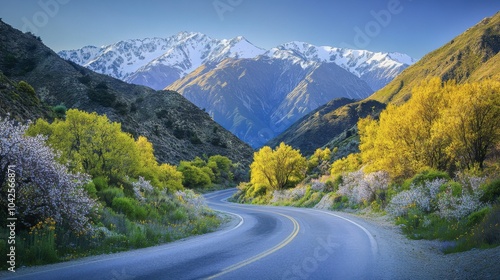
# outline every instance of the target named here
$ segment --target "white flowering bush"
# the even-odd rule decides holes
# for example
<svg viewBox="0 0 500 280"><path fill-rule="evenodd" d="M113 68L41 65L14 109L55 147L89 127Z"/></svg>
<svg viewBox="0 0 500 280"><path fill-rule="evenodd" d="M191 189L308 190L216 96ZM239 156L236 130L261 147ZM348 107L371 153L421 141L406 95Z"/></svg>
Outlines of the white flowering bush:
<svg viewBox="0 0 500 280"><path fill-rule="evenodd" d="M439 209L438 214L439 216L448 220L458 220L468 215L484 206L480 201L480 193L478 192L471 194L464 192L459 196L454 196L451 192L447 191L440 198L438 202L438 207Z"/></svg>
<svg viewBox="0 0 500 280"><path fill-rule="evenodd" d="M369 202L375 200L377 192L382 191L387 189L390 180L389 176L387 172L382 171L366 174L361 170L349 173L348 173L343 176L343 182L339 186L338 193L342 195L347 197L351 203L360 204L358 203Z"/></svg>
<svg viewBox="0 0 500 280"><path fill-rule="evenodd" d="M175 196L184 204L185 204L188 209L193 211L193 213L197 216L204 214L210 213L211 211L206 202L204 197L200 195L195 194L192 190L186 189L182 190L176 191Z"/></svg>
<svg viewBox="0 0 500 280"><path fill-rule="evenodd" d="M45 138L41 136L29 137L25 135L28 125L17 125L12 121L4 119L0 121L0 183L3 187L2 192L6 191L5 185L8 166L14 166L16 186L16 205L17 211L16 216L21 223L28 227L32 226L43 220L51 218L58 224L69 227L72 231L81 232L89 229L89 217L95 205L95 201L89 197L82 186L91 180L88 175L78 173L74 174L69 172L67 167L56 162L57 153L45 144ZM2 194L2 208L7 210L7 195Z"/></svg>
<svg viewBox="0 0 500 280"><path fill-rule="evenodd" d="M322 182L317 179L315 179L311 181L311 189L315 191L321 192L325 190L326 184Z"/></svg>
<svg viewBox="0 0 500 280"><path fill-rule="evenodd" d="M302 186L300 186L295 188L282 190L276 190L273 192L273 196L270 202L274 203L282 201L287 201L289 202L298 200L304 197L306 193L307 189Z"/></svg>
<svg viewBox="0 0 500 280"><path fill-rule="evenodd" d="M429 212L435 210L435 208L437 203L438 195L441 186L447 182L445 179L434 179L436 180L426 181L422 184L417 185L413 184L410 186L410 190L403 191L394 196L386 209L388 213L394 216L402 216L406 215L409 209L414 206L423 212Z"/></svg>
<svg viewBox="0 0 500 280"><path fill-rule="evenodd" d="M135 197L141 202L145 202L146 200L146 195L151 194L153 193L154 189L150 181L145 180L144 178L140 176L137 182L133 182L132 185Z"/></svg>
<svg viewBox="0 0 500 280"><path fill-rule="evenodd" d="M388 213L394 216L399 217L407 215L409 209L413 207L425 213L436 212L442 218L449 220L455 219L456 220L463 218L475 211L484 206L480 201L482 192L479 186L484 182L484 178L470 177L458 184L461 190L461 194L454 194L451 186L447 186L445 190L441 191L442 186L448 182L444 179L437 179L430 181L426 181L419 185L412 184L409 190L403 191L394 196L386 209Z"/></svg>

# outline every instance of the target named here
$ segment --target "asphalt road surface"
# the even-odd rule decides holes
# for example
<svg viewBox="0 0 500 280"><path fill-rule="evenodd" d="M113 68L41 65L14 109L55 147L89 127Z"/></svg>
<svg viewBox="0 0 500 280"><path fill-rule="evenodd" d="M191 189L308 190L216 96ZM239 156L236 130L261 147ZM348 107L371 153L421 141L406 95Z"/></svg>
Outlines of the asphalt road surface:
<svg viewBox="0 0 500 280"><path fill-rule="evenodd" d="M235 218L230 224L219 231L163 245L121 253L92 257L70 262L20 270L6 279L113 279L117 280L132 279L311 279L376 279L383 278L384 271L380 271L377 265L378 248L374 238L362 225L332 212L310 209L232 204L224 201L236 190L232 189L206 194L207 203L214 209L231 215Z"/></svg>

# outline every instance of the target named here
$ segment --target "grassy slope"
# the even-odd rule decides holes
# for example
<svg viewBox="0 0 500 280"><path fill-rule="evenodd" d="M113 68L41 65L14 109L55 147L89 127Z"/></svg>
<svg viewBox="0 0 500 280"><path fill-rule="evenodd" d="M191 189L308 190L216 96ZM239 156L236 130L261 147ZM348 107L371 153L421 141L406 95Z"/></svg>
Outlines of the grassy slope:
<svg viewBox="0 0 500 280"><path fill-rule="evenodd" d="M497 54L500 50L500 12L492 17L485 19L446 44L438 49L424 56L421 60L406 69L388 85L373 94L370 98L385 103L393 103L397 104L404 103L411 95L411 89L422 81L429 77L434 76L441 77L444 81L454 79L460 82L475 81L490 77L496 79L500 78L500 67L497 66L500 60Z"/></svg>

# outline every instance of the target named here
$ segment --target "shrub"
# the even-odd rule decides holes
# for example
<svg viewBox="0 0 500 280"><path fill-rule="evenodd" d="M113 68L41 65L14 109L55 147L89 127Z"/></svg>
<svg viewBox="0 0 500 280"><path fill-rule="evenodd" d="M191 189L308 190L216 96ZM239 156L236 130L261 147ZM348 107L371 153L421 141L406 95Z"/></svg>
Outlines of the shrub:
<svg viewBox="0 0 500 280"><path fill-rule="evenodd" d="M492 245L500 244L500 206L496 206L490 211L479 225L477 229L477 238L486 243Z"/></svg>
<svg viewBox="0 0 500 280"><path fill-rule="evenodd" d="M454 196L450 190L441 194L438 201L438 206L439 210L438 215L443 218L450 220L452 219L457 220L467 216L476 210L482 207L484 205L479 201L480 195L479 193L470 194L463 192L462 196Z"/></svg>
<svg viewBox="0 0 500 280"><path fill-rule="evenodd" d="M325 190L326 186L326 184L318 180L313 180L311 184L311 189L315 191L323 192Z"/></svg>
<svg viewBox="0 0 500 280"><path fill-rule="evenodd" d="M467 217L467 226L471 227L483 221L484 217L491 212L491 208L489 207L485 207L481 209L475 212L474 212Z"/></svg>
<svg viewBox="0 0 500 280"><path fill-rule="evenodd" d="M180 171L183 175L183 185L189 188L205 187L211 184L212 182L209 174L207 174L208 169L203 169L194 165L190 162L185 161L181 161L178 167L178 171Z"/></svg>
<svg viewBox="0 0 500 280"><path fill-rule="evenodd" d="M94 183L91 181L83 186L83 187L89 196L89 197L93 199L97 199L97 191Z"/></svg>
<svg viewBox="0 0 500 280"><path fill-rule="evenodd" d="M98 193L99 198L106 203L107 206L112 206L113 200L116 198L120 198L125 196L123 190L119 188L113 187L112 188L108 188L103 190Z"/></svg>
<svg viewBox="0 0 500 280"><path fill-rule="evenodd" d="M138 181L132 183L134 193L136 197L139 201L144 202L145 200L145 195L153 193L154 189L150 182L146 180L142 177L139 177Z"/></svg>
<svg viewBox="0 0 500 280"><path fill-rule="evenodd" d="M371 173L365 175L363 171L359 171L353 172L347 174L343 176L343 182L339 186L338 193L349 198L350 201L355 204L359 204L365 202L371 202L377 198L377 194L382 190L387 189L389 181L389 177L387 173L382 171Z"/></svg>
<svg viewBox="0 0 500 280"><path fill-rule="evenodd" d="M426 182L433 181L437 179L443 179L447 181L451 179L448 173L441 171L433 169L427 169L415 175L411 178L405 181L402 185L403 189L409 189L411 185L412 185L416 186L425 184Z"/></svg>
<svg viewBox="0 0 500 280"><path fill-rule="evenodd" d="M26 93L33 95L35 95L35 91L33 87L31 85L24 81L20 81L18 84L18 89L23 92Z"/></svg>
<svg viewBox="0 0 500 280"><path fill-rule="evenodd" d="M481 187L483 192L483 194L480 199L482 203L489 203L497 201L500 196L500 179L495 179L497 180L494 180L489 183L485 184Z"/></svg>
<svg viewBox="0 0 500 280"><path fill-rule="evenodd" d="M436 208L439 190L446 181L443 179L435 179L431 181L425 181L416 185L412 184L409 189L396 194L391 200L386 210L390 214L397 217L406 216L411 208L416 208L424 212L430 212Z"/></svg>
<svg viewBox="0 0 500 280"><path fill-rule="evenodd" d="M92 180L94 184L97 191L101 191L108 188L108 180L107 178L102 176L97 176L99 177L96 177Z"/></svg>
<svg viewBox="0 0 500 280"><path fill-rule="evenodd" d="M142 220L146 218L147 217L147 213L145 209L139 205L138 206L137 201L131 198L127 197L115 197L112 202L112 208L118 212L121 213L125 214L129 219L134 220Z"/></svg>
<svg viewBox="0 0 500 280"><path fill-rule="evenodd" d="M24 125L15 125L13 121L0 120L0 170L4 170L0 174L0 184L6 186L9 168L16 177L16 195L17 217L20 225L27 226L32 226L49 217L53 219L60 225L66 226L69 230L77 232L86 232L89 228L89 218L95 205L95 201L89 198L82 186L89 182L89 176L81 173L74 174L69 172L66 166L57 163L56 154L45 142L46 138L40 135L33 137L25 136L28 127ZM5 198L0 198L1 209L7 209L7 196L2 196Z"/></svg>
<svg viewBox="0 0 500 280"><path fill-rule="evenodd" d="M62 105L58 105L54 107L53 106L53 111L56 115L57 118L64 118L66 114L67 109L66 106Z"/></svg>

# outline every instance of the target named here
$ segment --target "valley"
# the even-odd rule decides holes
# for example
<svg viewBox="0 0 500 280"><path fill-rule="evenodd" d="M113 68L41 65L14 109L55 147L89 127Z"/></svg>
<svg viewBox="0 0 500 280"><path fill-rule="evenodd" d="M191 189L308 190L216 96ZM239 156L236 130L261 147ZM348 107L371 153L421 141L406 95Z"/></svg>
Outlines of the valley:
<svg viewBox="0 0 500 280"><path fill-rule="evenodd" d="M402 33L397 21L418 16L408 13L403 18L376 7L367 15L388 16L370 33L371 20L364 24L377 51L329 46L326 33L304 31L295 25L297 34L240 31L229 23L243 19L237 11L256 3L215 1L213 5L220 22L212 22L200 30L227 30L209 33L176 31L198 26L206 12L198 18L180 19L173 13L130 18L125 35L105 31L113 29L113 22L89 29L94 36L107 34L112 42L99 47L91 45L53 50L42 36L14 27L0 18L0 219L10 223L0 230L1 276L16 279L132 279L250 279L399 279L411 278L497 279L500 273L496 260L500 252L500 12L487 15L452 36L442 30L445 43L417 59L388 47L421 35L413 32ZM61 22L71 23L62 8L93 8L77 2L60 7L59 0L46 0L30 18L40 31L62 30ZM313 19L286 21L285 13L267 28L297 24L310 27ZM160 37L153 30L152 20L183 29L160 31L172 36ZM182 7L188 1L167 6L173 10L191 11L202 6ZM96 15L111 8L126 9L130 6L115 7L109 3L92 9ZM397 30L400 37L380 46L376 44ZM264 22L266 9L248 13ZM328 34L341 36L343 28L331 25ZM256 37L267 38L266 48L252 44ZM149 23L150 29L140 29L138 18ZM318 7L301 7L300 16ZM435 40L434 30L419 30ZM406 3L403 10L424 3ZM428 42L423 42L407 48L412 51ZM37 25L46 15L47 23Z"/></svg>

